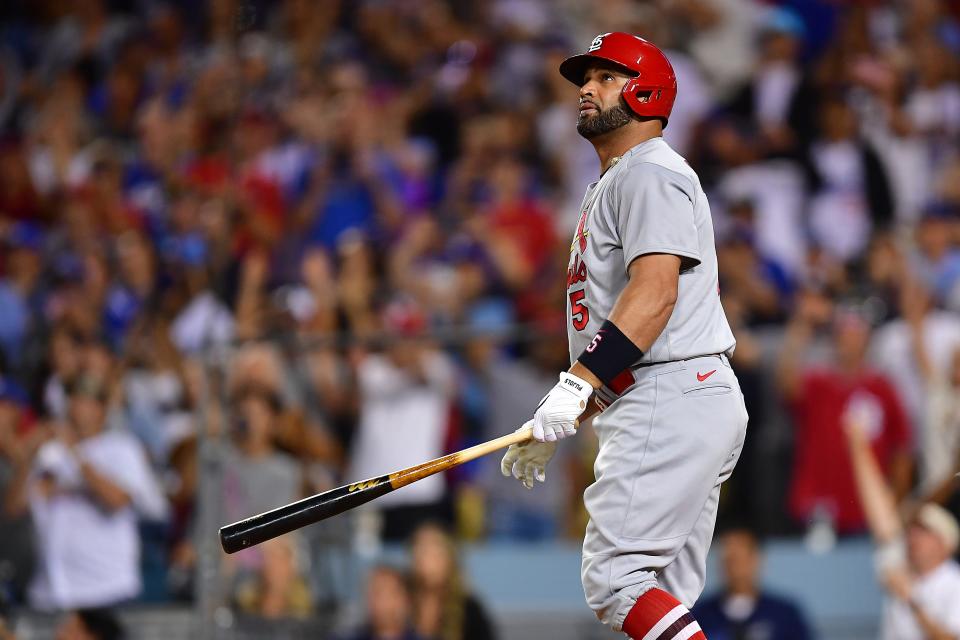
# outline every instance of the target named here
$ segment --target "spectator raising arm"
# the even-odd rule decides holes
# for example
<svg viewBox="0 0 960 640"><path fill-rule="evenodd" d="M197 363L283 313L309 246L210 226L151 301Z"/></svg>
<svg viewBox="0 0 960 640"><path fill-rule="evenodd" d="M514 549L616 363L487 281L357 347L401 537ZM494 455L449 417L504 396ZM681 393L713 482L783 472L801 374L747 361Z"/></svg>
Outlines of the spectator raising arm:
<svg viewBox="0 0 960 640"><path fill-rule="evenodd" d="M912 351L917 369L925 385L929 385L933 380L935 373L934 366L928 354L924 338L924 321L927 310L930 306L929 295L925 289L923 284L908 276L900 286L900 308L909 329Z"/></svg>
<svg viewBox="0 0 960 640"><path fill-rule="evenodd" d="M908 326L914 365L922 378L925 420L921 461L919 489L924 502L944 503L949 499L956 487L956 475L960 470L960 417L958 395L960 384L960 350L954 352L946 371L940 370L935 366L927 347L929 336L925 334L925 312L930 306L929 295L922 283L907 279L901 287L901 308Z"/></svg>
<svg viewBox="0 0 960 640"><path fill-rule="evenodd" d="M0 455L5 455L10 460L13 471L3 498L3 508L7 516L12 518L20 516L26 513L28 509L28 489L30 472L34 457L38 449L50 436L50 430L45 424L41 424L30 434L24 438L17 438L11 430L6 430L0 433Z"/></svg>
<svg viewBox="0 0 960 640"><path fill-rule="evenodd" d="M903 535L903 527L897 511L894 493L888 485L879 466L861 422L863 416L853 411L848 413L845 428L857 489L870 532L880 546L888 545L901 539Z"/></svg>
<svg viewBox="0 0 960 640"><path fill-rule="evenodd" d="M789 401L796 399L801 390L803 378L803 364L800 360L803 353L810 342L816 326L829 320L832 310L830 302L819 294L808 292L799 295L796 311L786 329L784 340L777 367L777 384L784 398Z"/></svg>
<svg viewBox="0 0 960 640"><path fill-rule="evenodd" d="M11 518L18 517L26 513L28 509L27 489L31 463L31 459L19 456L12 459L13 465L13 472L4 496L4 510L7 516Z"/></svg>
<svg viewBox="0 0 960 640"><path fill-rule="evenodd" d="M922 496L922 503L930 502L940 504L946 503L957 489L958 481L958 476L960 476L960 460L957 460L954 467L953 471L929 491Z"/></svg>

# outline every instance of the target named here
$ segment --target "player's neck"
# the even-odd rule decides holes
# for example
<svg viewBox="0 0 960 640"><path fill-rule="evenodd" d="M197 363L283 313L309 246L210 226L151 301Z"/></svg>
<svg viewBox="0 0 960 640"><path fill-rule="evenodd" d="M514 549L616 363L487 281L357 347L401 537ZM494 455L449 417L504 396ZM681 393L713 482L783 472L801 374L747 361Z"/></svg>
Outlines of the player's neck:
<svg viewBox="0 0 960 640"><path fill-rule="evenodd" d="M601 165L601 175L607 171L618 159L632 148L651 139L662 136L662 126L659 120L652 120L648 121L636 121L603 135L590 139L596 151Z"/></svg>

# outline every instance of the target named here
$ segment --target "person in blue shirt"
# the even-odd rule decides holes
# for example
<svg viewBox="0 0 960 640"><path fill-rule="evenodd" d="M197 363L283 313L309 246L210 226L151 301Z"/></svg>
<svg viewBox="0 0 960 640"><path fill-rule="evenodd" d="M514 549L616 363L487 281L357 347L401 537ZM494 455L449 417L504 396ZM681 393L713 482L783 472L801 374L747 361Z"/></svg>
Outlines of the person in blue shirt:
<svg viewBox="0 0 960 640"><path fill-rule="evenodd" d="M41 281L43 266L43 249L44 237L41 229L32 223L18 222L0 230L0 362L4 362L14 371L23 365L24 351L43 304Z"/></svg>
<svg viewBox="0 0 960 640"><path fill-rule="evenodd" d="M724 580L724 587L719 593L701 599L692 611L707 638L711 640L809 640L812 636L804 615L796 604L787 599L764 592L759 580L763 562L762 551L758 538L751 530L738 528L728 530L721 536L720 557Z"/></svg>

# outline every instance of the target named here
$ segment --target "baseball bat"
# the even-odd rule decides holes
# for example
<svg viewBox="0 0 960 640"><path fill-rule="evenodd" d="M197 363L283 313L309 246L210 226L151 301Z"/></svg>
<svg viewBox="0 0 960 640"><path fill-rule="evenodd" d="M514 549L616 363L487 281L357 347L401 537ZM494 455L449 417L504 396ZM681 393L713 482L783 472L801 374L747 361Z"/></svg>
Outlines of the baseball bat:
<svg viewBox="0 0 960 640"><path fill-rule="evenodd" d="M511 445L526 442L532 438L532 428L527 428L424 463L389 474L329 490L220 528L220 539L223 550L227 553L233 553L345 512L407 485Z"/></svg>

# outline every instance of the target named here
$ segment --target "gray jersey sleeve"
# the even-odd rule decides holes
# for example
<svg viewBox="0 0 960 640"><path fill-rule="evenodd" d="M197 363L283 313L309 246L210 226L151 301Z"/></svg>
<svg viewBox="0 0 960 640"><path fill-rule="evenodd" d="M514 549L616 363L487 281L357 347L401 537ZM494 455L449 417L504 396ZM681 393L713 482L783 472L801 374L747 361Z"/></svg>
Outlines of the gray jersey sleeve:
<svg viewBox="0 0 960 640"><path fill-rule="evenodd" d="M650 253L666 253L681 257L683 271L695 267L701 260L694 212L696 191L687 178L666 168L650 163L643 163L641 171L630 171L614 190L615 205L613 209L617 214L617 228L623 249L624 269L628 269L631 262L638 257Z"/></svg>

